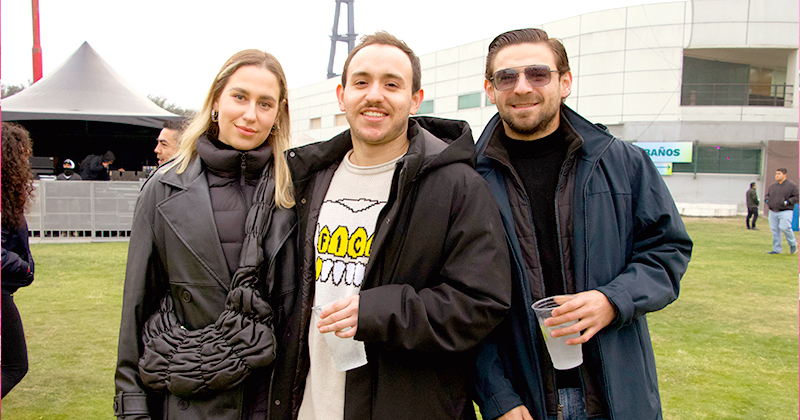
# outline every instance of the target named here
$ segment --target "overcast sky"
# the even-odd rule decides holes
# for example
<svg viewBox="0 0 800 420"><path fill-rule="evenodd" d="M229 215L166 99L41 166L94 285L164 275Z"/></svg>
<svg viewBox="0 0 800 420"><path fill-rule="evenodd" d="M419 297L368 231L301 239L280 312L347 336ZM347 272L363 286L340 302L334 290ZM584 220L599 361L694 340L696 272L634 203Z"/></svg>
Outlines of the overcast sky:
<svg viewBox="0 0 800 420"><path fill-rule="evenodd" d="M236 52L248 48L258 48L274 54L284 67L290 88L316 83L326 79L335 4L335 0L230 0L224 1L196 0L147 0L125 1L101 0L39 0L43 70L45 77L86 41L124 78L144 94L159 95L184 108L199 108L213 78L227 58ZM664 2L660 0L577 0L555 1L514 0L473 2L436 0L357 0L354 4L356 34L367 34L379 30L386 30L404 40L420 55L495 36L507 30L533 26L589 12L627 6ZM4 84L26 84L33 79L31 49L33 44L31 0L1 0L0 5L0 77ZM340 72L347 46L340 42L335 72ZM339 33L346 34L346 6L343 5Z"/></svg>

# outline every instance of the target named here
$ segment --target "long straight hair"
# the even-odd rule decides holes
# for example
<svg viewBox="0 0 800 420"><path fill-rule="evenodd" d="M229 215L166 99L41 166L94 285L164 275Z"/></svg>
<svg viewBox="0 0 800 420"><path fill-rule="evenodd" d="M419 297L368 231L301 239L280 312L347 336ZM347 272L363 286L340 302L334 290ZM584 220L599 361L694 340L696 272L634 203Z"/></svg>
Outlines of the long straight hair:
<svg viewBox="0 0 800 420"><path fill-rule="evenodd" d="M288 208L295 206L290 172L284 153L290 146L290 118L288 100L288 90L285 74L279 62L272 54L256 49L248 49L235 54L226 61L215 78L209 90L201 110L197 112L182 134L180 140L180 148L173 164L166 166L165 171L177 165L177 173L182 173L187 167L189 163L197 154L196 147L197 139L204 135L214 138L218 138L219 130L219 125L210 118L213 105L220 97L231 76L235 71L244 66L256 66L270 71L278 80L280 88L280 97L278 103L278 113L276 121L277 130L272 130L267 139L273 150L275 179L275 200L277 206Z"/></svg>

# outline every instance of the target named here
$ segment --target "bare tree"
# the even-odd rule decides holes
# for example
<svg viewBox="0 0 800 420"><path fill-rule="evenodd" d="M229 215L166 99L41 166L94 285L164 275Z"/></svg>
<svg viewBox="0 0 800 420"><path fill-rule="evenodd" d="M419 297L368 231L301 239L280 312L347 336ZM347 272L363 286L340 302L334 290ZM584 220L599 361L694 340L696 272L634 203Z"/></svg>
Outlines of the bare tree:
<svg viewBox="0 0 800 420"><path fill-rule="evenodd" d="M22 84L16 85L12 85L0 84L0 97L5 98L13 95L20 92L26 88L26 86Z"/></svg>
<svg viewBox="0 0 800 420"><path fill-rule="evenodd" d="M166 97L158 95L149 94L148 97L151 101L160 107L166 110L175 114L187 117L193 116L196 111L192 109L185 109L173 103L169 103Z"/></svg>

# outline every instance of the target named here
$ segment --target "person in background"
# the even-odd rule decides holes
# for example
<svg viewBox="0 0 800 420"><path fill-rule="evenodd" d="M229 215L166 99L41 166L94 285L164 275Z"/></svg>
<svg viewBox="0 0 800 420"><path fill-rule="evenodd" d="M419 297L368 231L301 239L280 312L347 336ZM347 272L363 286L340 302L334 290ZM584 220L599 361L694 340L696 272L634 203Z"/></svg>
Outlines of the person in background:
<svg viewBox="0 0 800 420"><path fill-rule="evenodd" d="M80 175L83 180L109 180L109 167L115 160L114 152L108 151L103 155L87 155L80 164Z"/></svg>
<svg viewBox="0 0 800 420"><path fill-rule="evenodd" d="M757 195L756 188L756 183L752 182L749 189L746 193L746 202L748 213L746 219L746 223L747 229L758 230L756 227L756 222L758 218L758 206L760 202ZM750 221L752 216L752 222Z"/></svg>
<svg viewBox="0 0 800 420"><path fill-rule="evenodd" d="M485 419L594 419L657 420L662 416L654 356L645 314L662 309L678 297L679 283L689 263L692 244L666 185L645 151L614 138L608 131L586 120L563 103L571 91L573 78L564 45L541 29L521 29L500 34L488 45L484 86L489 101L497 106L498 113L488 122L476 146L478 153L476 169L487 180L504 217L503 226L512 251L514 296L508 316L483 344L476 370L476 398ZM578 333L579 337L566 340L566 345L582 345L583 364L570 370L555 370L530 304L553 295L558 306L544 325L550 327L577 320L573 325L553 330L552 338Z"/></svg>
<svg viewBox="0 0 800 420"><path fill-rule="evenodd" d="M73 181L78 180L82 180L81 176L74 172L75 166L74 162L70 159L66 159L63 163L63 172L56 177L57 180L71 180Z"/></svg>
<svg viewBox="0 0 800 420"><path fill-rule="evenodd" d="M168 120L164 122L163 127L157 139L157 145L154 150L157 156L158 164L161 165L174 157L177 153L180 147L180 138L185 127L185 120Z"/></svg>
<svg viewBox="0 0 800 420"><path fill-rule="evenodd" d="M778 254L782 253L782 245L781 234L782 232L790 247L790 253L793 254L797 253L797 242L792 229L793 210L798 201L798 185L787 179L787 168L777 168L775 176L776 182L770 186L764 199L769 208L769 222L773 239L773 249L766 254Z"/></svg>
<svg viewBox="0 0 800 420"><path fill-rule="evenodd" d="M14 294L19 288L30 285L34 279L34 262L29 247L27 225L24 214L33 192L33 178L28 160L31 155L31 141L28 132L20 125L4 122L2 128L2 250L0 281L2 285L2 339L2 360L0 368L2 372L2 398L18 384L28 371L28 356L21 317L14 302Z"/></svg>

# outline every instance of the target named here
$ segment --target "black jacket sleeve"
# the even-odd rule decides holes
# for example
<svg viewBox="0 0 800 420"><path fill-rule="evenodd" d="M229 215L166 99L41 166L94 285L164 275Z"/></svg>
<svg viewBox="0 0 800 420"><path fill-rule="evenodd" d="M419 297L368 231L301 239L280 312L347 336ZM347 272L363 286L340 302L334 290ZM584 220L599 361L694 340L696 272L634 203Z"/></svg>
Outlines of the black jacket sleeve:
<svg viewBox="0 0 800 420"><path fill-rule="evenodd" d="M382 286L360 291L358 328L355 339L367 342L380 342L389 347L420 351L465 351L479 343L502 319L510 305L511 292L509 256L497 205L485 181L470 168L470 173L453 181L449 178L430 180L416 197L412 222L405 236L401 261L394 278L381 279ZM438 270L427 273L426 279L403 279L415 266L439 258ZM445 221L436 214L443 209L449 207L449 220ZM446 225L444 237L438 237L438 229L437 225ZM435 201L447 203L449 199L449 206L430 205Z"/></svg>
<svg viewBox="0 0 800 420"><path fill-rule="evenodd" d="M0 261L3 290L13 290L30 285L34 278L34 262L28 247L27 238L27 228L24 227L14 231L8 230L5 226L2 229L2 256Z"/></svg>

